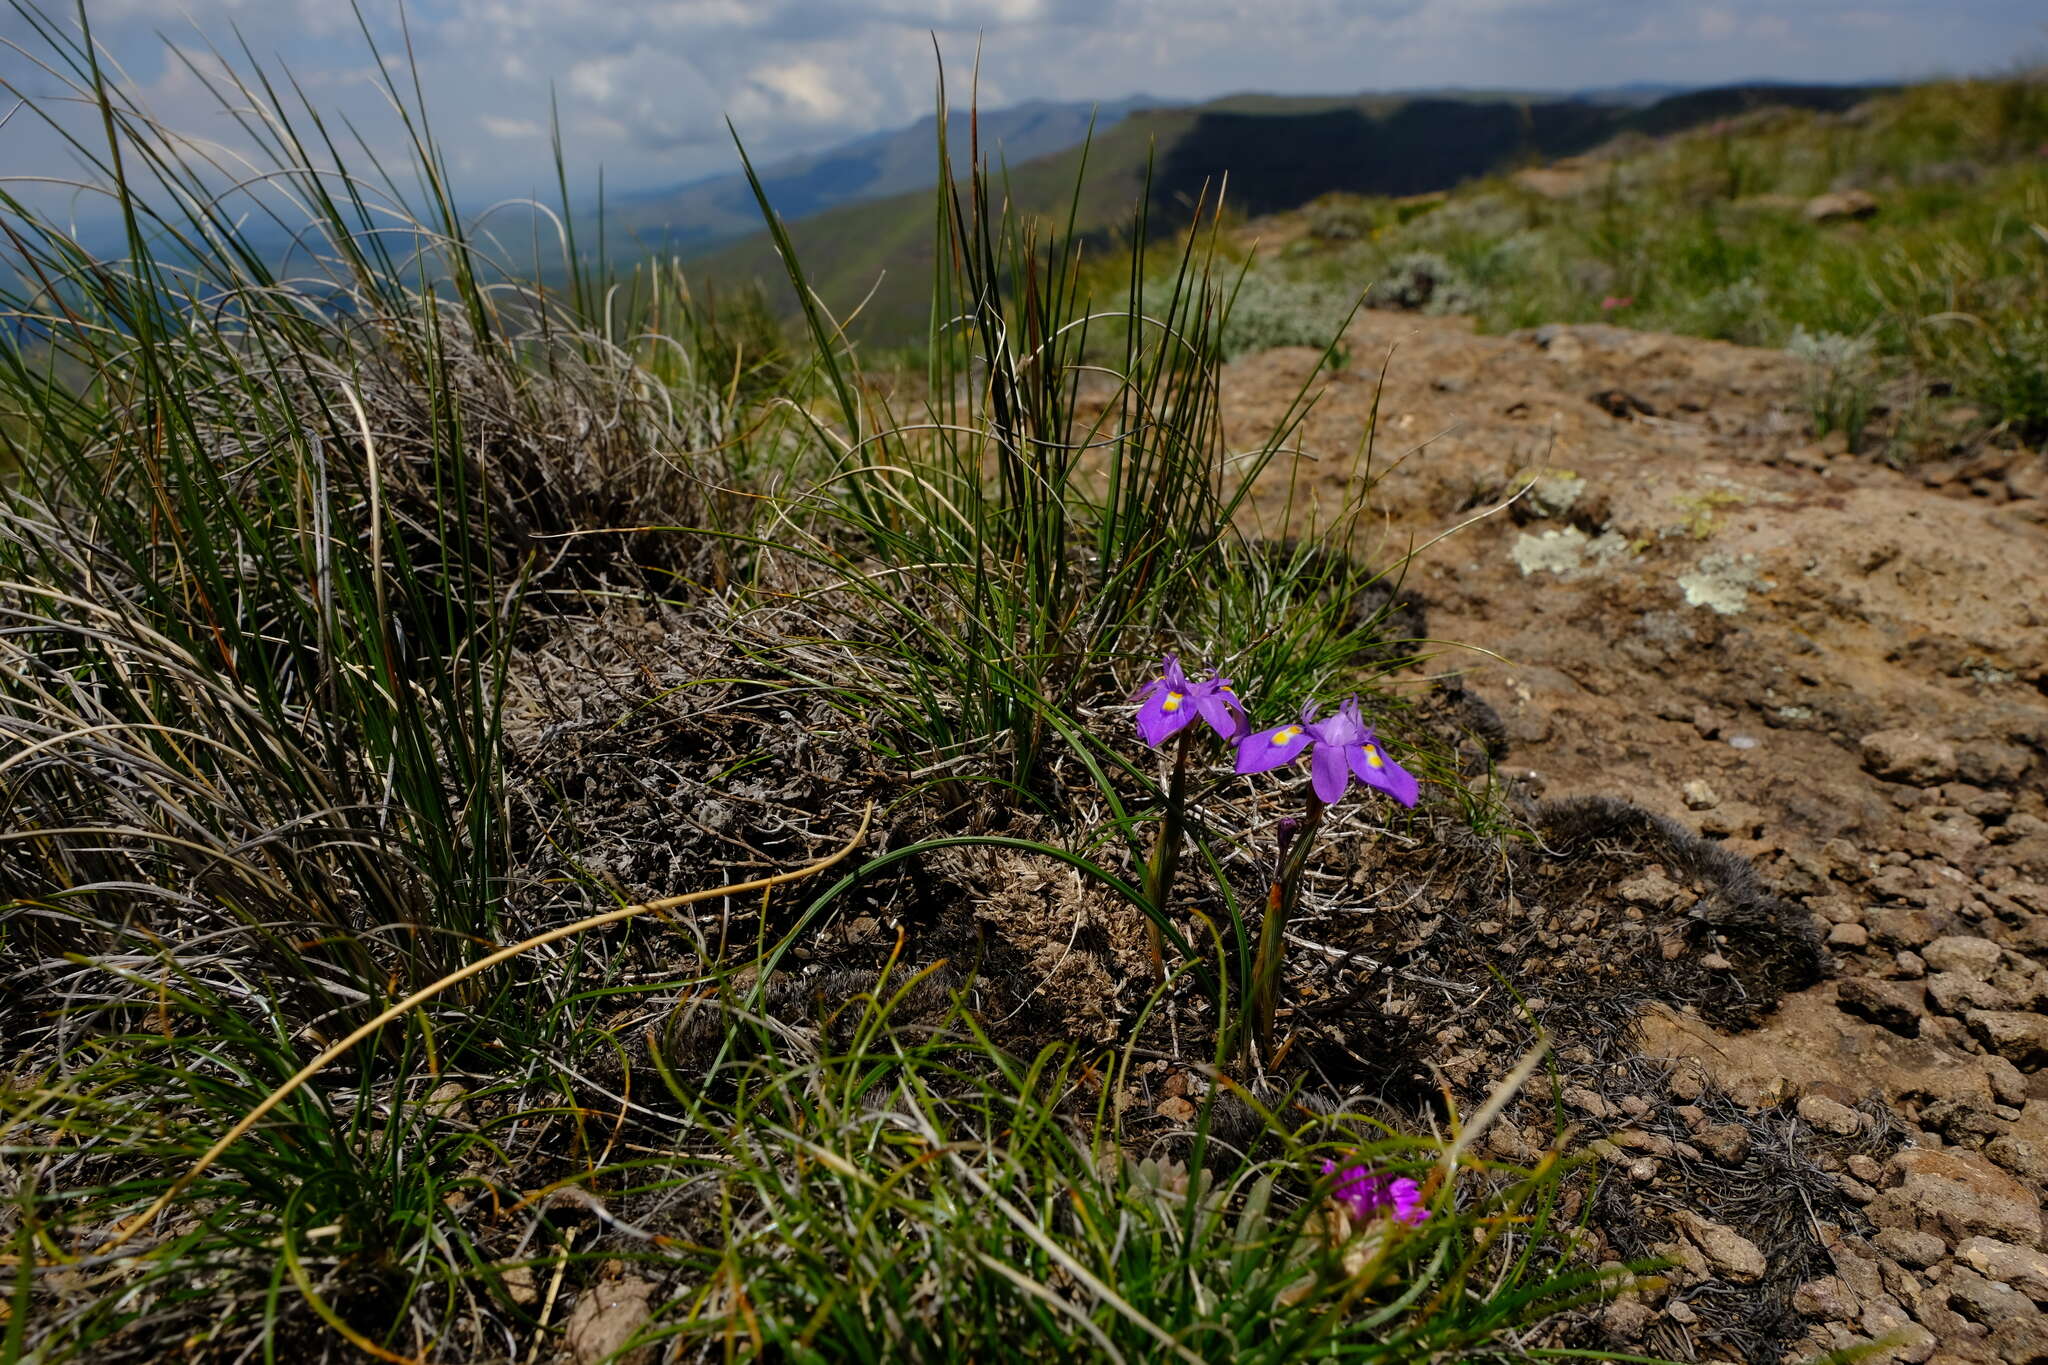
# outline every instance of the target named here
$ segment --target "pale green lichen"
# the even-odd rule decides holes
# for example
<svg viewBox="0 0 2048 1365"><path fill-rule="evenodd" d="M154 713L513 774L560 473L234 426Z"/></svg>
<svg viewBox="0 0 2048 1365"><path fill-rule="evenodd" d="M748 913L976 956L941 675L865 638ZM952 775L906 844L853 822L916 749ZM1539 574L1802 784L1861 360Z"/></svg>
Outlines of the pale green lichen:
<svg viewBox="0 0 2048 1365"><path fill-rule="evenodd" d="M1569 469L1540 468L1527 472L1528 487L1524 496L1528 507L1536 516L1560 520L1569 513L1587 486L1584 477Z"/></svg>
<svg viewBox="0 0 2048 1365"><path fill-rule="evenodd" d="M1627 539L1612 530L1593 538L1574 526L1537 533L1522 533L1510 550L1510 555L1524 577L1547 571L1562 579L1573 579L1604 568L1631 550Z"/></svg>
<svg viewBox="0 0 2048 1365"><path fill-rule="evenodd" d="M1679 575L1677 582L1688 605L1708 607L1720 615L1739 614L1747 609L1749 592L1766 590L1776 585L1773 581L1763 578L1756 568L1756 556L1752 554L1737 556L1721 553L1706 554L1689 572Z"/></svg>

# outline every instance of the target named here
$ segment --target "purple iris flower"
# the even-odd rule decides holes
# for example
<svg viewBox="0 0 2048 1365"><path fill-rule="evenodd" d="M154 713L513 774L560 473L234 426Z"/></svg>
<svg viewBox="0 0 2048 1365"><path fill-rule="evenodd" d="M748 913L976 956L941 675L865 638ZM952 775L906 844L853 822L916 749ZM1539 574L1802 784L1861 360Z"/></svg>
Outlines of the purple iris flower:
<svg viewBox="0 0 2048 1365"><path fill-rule="evenodd" d="M1135 716L1138 732L1148 745L1156 747L1200 717L1225 741L1236 741L1246 731L1249 722L1228 678L1214 676L1200 683L1190 682L1180 667L1177 656L1169 654L1163 659L1162 672L1139 696L1143 703Z"/></svg>
<svg viewBox="0 0 2048 1365"><path fill-rule="evenodd" d="M1331 1197L1346 1207L1356 1222L1365 1222L1380 1212L1388 1212L1395 1220L1415 1227L1428 1219L1430 1213L1423 1205L1418 1183L1406 1177L1395 1178L1375 1173L1365 1166L1355 1166L1339 1169L1334 1161L1326 1160L1322 1164L1323 1173L1337 1177Z"/></svg>
<svg viewBox="0 0 2048 1365"><path fill-rule="evenodd" d="M1384 791L1405 806L1414 807L1420 794L1416 778L1387 755L1370 727L1363 722L1356 697L1351 697L1332 716L1317 721L1313 705L1305 708L1299 721L1252 734L1239 741L1237 773L1246 774L1267 771L1293 761L1312 744L1311 777L1315 796L1326 805L1339 801L1354 776L1361 784Z"/></svg>

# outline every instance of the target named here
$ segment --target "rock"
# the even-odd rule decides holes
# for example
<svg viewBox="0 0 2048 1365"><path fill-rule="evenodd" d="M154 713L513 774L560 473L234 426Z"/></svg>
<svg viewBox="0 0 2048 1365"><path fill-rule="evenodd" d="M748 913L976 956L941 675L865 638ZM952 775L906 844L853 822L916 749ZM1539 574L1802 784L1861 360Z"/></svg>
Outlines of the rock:
<svg viewBox="0 0 2048 1365"><path fill-rule="evenodd" d="M1866 1183L1874 1184L1882 1180L1882 1167L1875 1159L1864 1153L1853 1153L1847 1160L1846 1165L1851 1175Z"/></svg>
<svg viewBox="0 0 2048 1365"><path fill-rule="evenodd" d="M1993 1108L1977 1097L1933 1101L1922 1109L1919 1120L1921 1127L1940 1132L1951 1144L1980 1147L2000 1132L2000 1122Z"/></svg>
<svg viewBox="0 0 2048 1365"><path fill-rule="evenodd" d="M2007 1012L2022 1002L2009 993L1980 978L1962 972L1938 971L1926 979L1926 998L1932 1008L1943 1014L1961 1016L1971 1011Z"/></svg>
<svg viewBox="0 0 2048 1365"><path fill-rule="evenodd" d="M1953 1268L1943 1284L1943 1289L1951 1306L1971 1320L1993 1327L2010 1319L2037 1314L2032 1301L2024 1294L2009 1286L1990 1279L1969 1268L1960 1265Z"/></svg>
<svg viewBox="0 0 2048 1365"><path fill-rule="evenodd" d="M1844 1011L1907 1037L1918 1035L1922 1011L1920 990L1907 984L1853 976L1841 982L1837 991L1837 1005Z"/></svg>
<svg viewBox="0 0 2048 1365"><path fill-rule="evenodd" d="M1725 1277L1738 1283L1752 1284L1760 1282L1768 1269L1767 1260L1757 1246L1726 1225L1715 1223L1689 1211L1683 1211L1674 1216L1674 1221L1700 1250L1710 1264Z"/></svg>
<svg viewBox="0 0 2048 1365"><path fill-rule="evenodd" d="M1568 1086L1561 1093L1561 1097L1566 1104L1596 1119L1605 1119L1614 1111L1607 1101L1596 1092L1584 1086Z"/></svg>
<svg viewBox="0 0 2048 1365"><path fill-rule="evenodd" d="M1956 1259L1990 1279L2022 1291L2036 1302L2048 1303L2048 1253L2034 1247L2022 1247L1987 1237L1972 1237L1956 1248Z"/></svg>
<svg viewBox="0 0 2048 1365"><path fill-rule="evenodd" d="M1969 1012L1963 1017L1970 1033L1988 1048L2024 1071L2036 1071L2048 1064L2048 1017L2024 1011L1978 1009Z"/></svg>
<svg viewBox="0 0 2048 1365"><path fill-rule="evenodd" d="M1829 1321L1845 1322L1854 1321L1860 1316L1861 1306L1854 1294L1839 1276L1829 1275L1804 1283L1795 1289L1792 1299L1793 1308L1803 1316Z"/></svg>
<svg viewBox="0 0 2048 1365"><path fill-rule="evenodd" d="M1720 799L1714 788L1703 779L1693 779L1683 784L1682 795L1689 810L1700 811L1709 810L1719 804Z"/></svg>
<svg viewBox="0 0 2048 1365"><path fill-rule="evenodd" d="M2048 1144L2019 1134L2005 1134L1991 1140L1985 1147L1985 1154L1998 1164L2035 1188L2048 1188Z"/></svg>
<svg viewBox="0 0 2048 1365"><path fill-rule="evenodd" d="M1937 917L1933 912L1915 907L1896 906L1870 909L1864 918L1872 941L1883 947L1896 951L1916 950L1938 937L1951 922L1947 916Z"/></svg>
<svg viewBox="0 0 2048 1365"><path fill-rule="evenodd" d="M2003 1057L1989 1056L1981 1060L1995 1100L2006 1105L2024 1108L2029 1099L2029 1087L2026 1075Z"/></svg>
<svg viewBox="0 0 2048 1365"><path fill-rule="evenodd" d="M1608 1333L1616 1340L1625 1343L1633 1343L1641 1340L1656 1315L1655 1310L1635 1299L1623 1299L1610 1304L1602 1315L1602 1322Z"/></svg>
<svg viewBox="0 0 2048 1365"><path fill-rule="evenodd" d="M2048 1365L2048 1317L2037 1315L2014 1318L2000 1324L1991 1331L1987 1344L2005 1365Z"/></svg>
<svg viewBox="0 0 2048 1365"><path fill-rule="evenodd" d="M2015 498L2021 500L2048 499L2048 452L2029 460L2020 461L2007 469L2005 482Z"/></svg>
<svg viewBox="0 0 2048 1365"><path fill-rule="evenodd" d="M1851 950L1863 949L1869 942L1868 930L1860 923L1836 923L1830 927L1826 941L1830 947Z"/></svg>
<svg viewBox="0 0 2048 1365"><path fill-rule="evenodd" d="M1666 1082L1667 1093L1673 1098L1684 1103L1699 1099L1705 1091L1707 1080L1706 1070L1699 1062L1689 1059L1684 1059L1674 1066Z"/></svg>
<svg viewBox="0 0 2048 1365"><path fill-rule="evenodd" d="M1875 215L1879 208L1879 201L1869 192L1858 189L1848 189L1812 196L1803 207L1803 215L1809 222L1822 223L1864 219Z"/></svg>
<svg viewBox="0 0 2048 1365"><path fill-rule="evenodd" d="M1946 1246L1939 1237L1908 1228L1885 1228L1876 1233L1871 1240L1876 1249L1900 1264L1918 1269L1927 1267L1942 1259L1946 1252Z"/></svg>
<svg viewBox="0 0 2048 1365"><path fill-rule="evenodd" d="M1828 1251L1836 1272L1860 1301L1873 1302L1885 1296L1881 1262L1869 1253L1870 1245L1861 1238L1851 1237L1828 1245Z"/></svg>
<svg viewBox="0 0 2048 1365"><path fill-rule="evenodd" d="M1873 732L1862 737L1859 746L1865 768L1878 777L1919 786L1934 786L1954 779L1959 773L1957 753L1952 745L1914 730L1894 729Z"/></svg>
<svg viewBox="0 0 2048 1365"><path fill-rule="evenodd" d="M1692 895L1654 867L1618 884L1614 889L1616 895L1626 902L1660 910L1669 909L1691 901Z"/></svg>
<svg viewBox="0 0 2048 1365"><path fill-rule="evenodd" d="M1932 1357L1939 1344L1933 1333L1920 1324L1911 1320L1900 1306L1888 1299L1866 1306L1859 1325L1870 1338L1885 1340L1889 1349L1859 1359L1875 1362L1898 1362L1902 1365L1921 1365Z"/></svg>
<svg viewBox="0 0 2048 1365"><path fill-rule="evenodd" d="M1936 939L1921 947L1920 955L1932 971L1961 973L1979 981L1988 981L2000 963L2003 951L1998 944L1988 939L1972 936L1948 935Z"/></svg>
<svg viewBox="0 0 2048 1365"><path fill-rule="evenodd" d="M2031 1192L1989 1161L1975 1154L1908 1147L1893 1156L1887 1168L1887 1179L1895 1183L1868 1208L1872 1220L1882 1228L1903 1227L1939 1235L1952 1244L1973 1236L1986 1236L2018 1245L2040 1246L2042 1232L2040 1206Z"/></svg>
<svg viewBox="0 0 2048 1365"><path fill-rule="evenodd" d="M2031 758L2027 751L2011 745L1990 743L1961 745L1957 750L1959 771L1965 780L1978 787L2003 787L2017 782L2024 777L2031 765Z"/></svg>
<svg viewBox="0 0 2048 1365"><path fill-rule="evenodd" d="M1651 1247L1652 1256L1671 1265L1665 1274L1674 1285L1686 1286L1702 1282L1711 1276L1711 1268L1705 1257L1695 1245L1681 1237L1675 1241L1656 1244Z"/></svg>
<svg viewBox="0 0 2048 1365"><path fill-rule="evenodd" d="M657 1286L647 1281L631 1277L600 1281L583 1291L564 1326L564 1340L577 1365L593 1365L602 1360L614 1365L652 1365L656 1349L652 1344L637 1347L623 1355L616 1354L651 1315L650 1300Z"/></svg>
<svg viewBox="0 0 2048 1365"><path fill-rule="evenodd" d="M503 1267L500 1282L509 1300L520 1306L528 1306L538 1301L539 1295L530 1265L521 1263Z"/></svg>
<svg viewBox="0 0 2048 1365"><path fill-rule="evenodd" d="M1812 1094L1801 1097L1796 1106L1797 1114L1816 1129L1839 1136L1852 1136L1860 1130L1861 1123L1857 1110L1821 1095Z"/></svg>
<svg viewBox="0 0 2048 1365"><path fill-rule="evenodd" d="M1727 1123L1707 1126L1695 1135L1695 1144L1725 1164L1738 1166L1747 1158L1751 1144L1750 1131L1742 1124Z"/></svg>

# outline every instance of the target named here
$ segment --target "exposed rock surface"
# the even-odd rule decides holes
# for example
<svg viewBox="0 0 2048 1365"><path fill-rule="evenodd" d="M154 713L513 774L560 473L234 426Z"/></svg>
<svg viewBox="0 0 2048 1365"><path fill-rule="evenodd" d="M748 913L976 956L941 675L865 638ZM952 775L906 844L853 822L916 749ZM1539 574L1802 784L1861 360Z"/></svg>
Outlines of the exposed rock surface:
<svg viewBox="0 0 2048 1365"><path fill-rule="evenodd" d="M1960 447L1946 460L1904 471L1809 436L1800 363L1779 353L1589 325L1480 337L1461 319L1362 313L1347 339L1354 367L1329 377L1300 445L1348 448L1379 403L1372 503L1381 562L1469 521L1410 566L1405 582L1429 603L1429 635L1485 650L1432 662L1493 709L1510 751L1500 770L1530 796L1621 796L1752 862L1833 955L1827 980L1799 988L1757 1020L1681 1002L1651 1005L1640 1017L1641 1055L1662 1074L1627 1097L1582 1076L1564 1105L1602 1149L1642 1216L1664 1218L1670 1285L1611 1309L1607 1330L1648 1353L1695 1359L1808 1359L1889 1336L1876 1361L2048 1362L2041 1195L2048 1186L2048 498L2048 453ZM1819 1221L1825 1255L1793 1251L1762 1204L1685 1205L1673 1165L1729 1192L1790 1155L1831 1173L1833 1210ZM1283 409L1319 357L1284 349L1234 363L1224 383L1240 446ZM1687 915L1698 888L1667 866L1645 866L1614 884L1614 897L1644 919ZM1357 490L1352 469L1331 463L1278 470L1258 513L1279 526L1291 477L1309 485L1327 513ZM1726 1313L1784 1314L1768 1349ZM1878 206L1847 199L1812 211L1854 217ZM1483 515L1534 483L1509 512ZM1540 1123L1515 1139L1540 1148Z"/></svg>

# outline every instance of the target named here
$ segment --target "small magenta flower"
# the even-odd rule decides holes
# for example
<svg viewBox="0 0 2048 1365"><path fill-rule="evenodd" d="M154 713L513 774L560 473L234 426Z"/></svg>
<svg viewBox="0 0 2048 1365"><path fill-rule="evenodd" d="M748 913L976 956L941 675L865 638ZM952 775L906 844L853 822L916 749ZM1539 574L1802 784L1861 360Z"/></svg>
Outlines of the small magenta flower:
<svg viewBox="0 0 2048 1365"><path fill-rule="evenodd" d="M1312 745L1311 779L1316 798L1327 805L1340 800L1354 776L1361 784L1382 790L1406 807L1414 807L1420 794L1417 779L1385 753L1371 728L1363 722L1356 697L1351 697L1330 717L1317 721L1313 705L1304 709L1301 720L1254 733L1239 741L1237 773L1246 774L1267 771L1293 761Z"/></svg>
<svg viewBox="0 0 2048 1365"><path fill-rule="evenodd" d="M1175 655L1168 654L1162 662L1162 676L1148 685L1138 698L1143 702L1136 715L1136 727L1143 741L1155 748L1200 717L1226 742L1236 741L1248 729L1248 720L1229 679L1217 675L1197 684L1188 681Z"/></svg>
<svg viewBox="0 0 2048 1365"><path fill-rule="evenodd" d="M1388 1212L1393 1219L1409 1226L1417 1226L1428 1219L1429 1211L1422 1206L1420 1187L1414 1179L1389 1177L1375 1173L1365 1166L1355 1166L1339 1169L1334 1161L1326 1160L1322 1164L1323 1174L1337 1176L1331 1197L1345 1206L1356 1222L1363 1223L1382 1212Z"/></svg>

